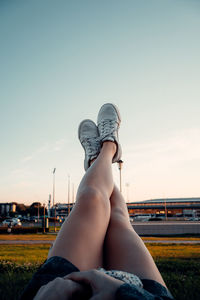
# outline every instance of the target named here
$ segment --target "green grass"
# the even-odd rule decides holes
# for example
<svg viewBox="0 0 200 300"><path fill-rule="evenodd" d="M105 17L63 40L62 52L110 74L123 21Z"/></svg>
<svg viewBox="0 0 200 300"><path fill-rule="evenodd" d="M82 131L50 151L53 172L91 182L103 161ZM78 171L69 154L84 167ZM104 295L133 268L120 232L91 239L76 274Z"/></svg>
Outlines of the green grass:
<svg viewBox="0 0 200 300"><path fill-rule="evenodd" d="M147 246L147 247L154 259L161 258L186 258L186 259L193 258L200 258L200 244L151 244L149 243L145 245Z"/></svg>
<svg viewBox="0 0 200 300"><path fill-rule="evenodd" d="M50 245L46 244L30 245L22 245L0 245L0 261L7 261L14 262L19 264L28 263L28 262L33 263L42 263L46 259ZM194 258L200 258L200 244L146 244L147 247L154 259L165 258L165 259L170 258L187 258L185 259Z"/></svg>
<svg viewBox="0 0 200 300"><path fill-rule="evenodd" d="M200 259L165 259L155 259L156 263L160 271L167 286L176 300L195 300L199 299L200 291Z"/></svg>
<svg viewBox="0 0 200 300"><path fill-rule="evenodd" d="M0 240L9 240L7 241L24 240L31 241L38 240L47 240L51 241L56 239L56 234L1 234L0 236Z"/></svg>
<svg viewBox="0 0 200 300"><path fill-rule="evenodd" d="M38 245L0 245L0 261L6 261L15 263L19 264L30 263L34 264L35 263L42 263L47 257L48 251L50 247L50 245L46 244L40 244Z"/></svg>
<svg viewBox="0 0 200 300"><path fill-rule="evenodd" d="M153 256L160 271L170 291L177 300L195 300L199 299L200 291L200 245L158 244L147 244L147 247ZM0 245L0 286L4 287L0 292L0 300L18 299L24 287L28 282L41 263L46 259L49 248L50 245L42 244L38 245Z"/></svg>
<svg viewBox="0 0 200 300"><path fill-rule="evenodd" d="M191 236L187 237L174 236L166 237L154 237L148 236L150 237L142 237L141 236L142 240L146 241L145 240L151 241L152 239L153 241L160 240L164 240L162 241L168 240L166 241L170 240L168 241L172 240L185 241L199 241L200 243L200 237L189 237Z"/></svg>

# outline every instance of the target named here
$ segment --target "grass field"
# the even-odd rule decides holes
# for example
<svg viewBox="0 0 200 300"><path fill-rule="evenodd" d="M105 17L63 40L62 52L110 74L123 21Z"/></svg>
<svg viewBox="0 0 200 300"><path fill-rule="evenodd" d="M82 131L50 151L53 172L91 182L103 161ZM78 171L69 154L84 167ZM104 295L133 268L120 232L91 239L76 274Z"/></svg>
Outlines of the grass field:
<svg viewBox="0 0 200 300"><path fill-rule="evenodd" d="M197 245L183 244L178 245L174 244L145 244L153 256L160 271L167 285L176 300L195 300L199 299L200 291L200 244ZM4 287L0 292L0 300L18 299L20 294L24 287L41 263L46 259L48 251L50 245L44 244L38 245L0 245L0 286Z"/></svg>
<svg viewBox="0 0 200 300"><path fill-rule="evenodd" d="M0 261L6 261L13 262L18 264L29 263L42 263L46 259L48 251L50 247L50 244L41 244L37 245L0 245ZM185 259L189 259L200 258L200 244L195 245L187 244L179 244L181 245L173 244L146 244L146 245L154 259L158 259L162 258L163 259L179 259L177 258Z"/></svg>
<svg viewBox="0 0 200 300"><path fill-rule="evenodd" d="M0 237L0 241L3 240L25 240L29 241L36 240L48 240L50 241L55 240L56 236L56 234L1 234Z"/></svg>
<svg viewBox="0 0 200 300"><path fill-rule="evenodd" d="M43 240L51 240L49 241L55 240L56 236L56 234L0 234L0 241L3 240ZM142 237L143 240L150 240L154 241L159 240L173 240L184 241L188 240L193 241L199 241L200 243L200 237L153 237L149 236L151 237Z"/></svg>

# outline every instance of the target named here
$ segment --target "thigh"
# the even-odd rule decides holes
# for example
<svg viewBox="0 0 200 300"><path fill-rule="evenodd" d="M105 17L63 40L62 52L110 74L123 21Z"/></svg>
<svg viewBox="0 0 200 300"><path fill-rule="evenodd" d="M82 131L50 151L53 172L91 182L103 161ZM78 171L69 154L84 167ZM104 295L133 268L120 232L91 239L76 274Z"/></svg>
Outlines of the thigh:
<svg viewBox="0 0 200 300"><path fill-rule="evenodd" d="M60 256L65 258L74 264L81 270L86 270L96 268L102 266L103 248L104 240L110 216L110 206L109 201L105 202L95 193L90 189L80 196L74 208L67 219L65 221L52 247L49 252L48 258L55 256Z"/></svg>
<svg viewBox="0 0 200 300"><path fill-rule="evenodd" d="M111 216L110 221L105 240L104 247L104 254L105 268L109 269L113 269L120 270L132 273L140 277L140 278L156 280L163 285L165 284L156 266L152 257L149 252L144 243L134 230L131 225L129 221L129 217L127 213L127 209L124 205L124 201L120 193L115 188L115 193L111 196L116 199L111 199Z"/></svg>

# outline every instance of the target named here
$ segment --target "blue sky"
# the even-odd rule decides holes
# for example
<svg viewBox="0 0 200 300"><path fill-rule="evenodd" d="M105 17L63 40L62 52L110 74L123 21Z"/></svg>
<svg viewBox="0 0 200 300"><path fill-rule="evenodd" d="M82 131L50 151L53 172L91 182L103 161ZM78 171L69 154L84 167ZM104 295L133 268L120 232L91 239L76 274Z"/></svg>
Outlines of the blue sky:
<svg viewBox="0 0 200 300"><path fill-rule="evenodd" d="M12 201L30 203L34 201L46 202L52 190L52 170L56 166L56 202L63 202L67 201L67 184L68 174L76 189L84 172L83 167L84 154L77 138L77 129L80 122L86 118L96 119L100 106L106 102L112 102L118 105L122 116L120 135L123 151L123 191L126 200L135 201L160 197L185 197L200 196L199 186L200 152L200 92L199 88L200 76L200 42L199 38L200 26L200 1L169 0L81 1L26 0L14 1L0 0L0 7L0 138L1 142L0 155L1 176L0 185L0 202ZM119 178L117 166L113 165L114 177L118 184Z"/></svg>

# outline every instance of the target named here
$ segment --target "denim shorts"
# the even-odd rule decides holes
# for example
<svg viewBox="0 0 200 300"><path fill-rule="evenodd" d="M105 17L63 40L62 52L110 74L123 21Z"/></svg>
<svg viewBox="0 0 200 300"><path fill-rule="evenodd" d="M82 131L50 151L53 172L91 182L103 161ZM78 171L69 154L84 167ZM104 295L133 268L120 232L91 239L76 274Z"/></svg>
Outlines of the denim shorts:
<svg viewBox="0 0 200 300"><path fill-rule="evenodd" d="M58 256L54 256L46 260L44 263L33 276L32 278L25 289L20 299L23 300L29 300L33 299L40 288L42 286L53 280L57 277L63 277L73 272L76 272L80 270L72 264L72 263L67 260L63 258Z"/></svg>
<svg viewBox="0 0 200 300"><path fill-rule="evenodd" d="M63 277L73 272L79 271L79 269L70 262L63 258L58 256L54 256L46 260L44 263L33 276L32 278L23 292L22 296L21 296L20 300L31 300L34 298L41 286L45 285L49 282L53 280L57 277ZM117 292L118 296L117 299L173 299L173 298L169 291L163 286L157 282L153 280L143 279L145 280L141 280L144 288L139 288L133 285L129 285L125 284L121 286L120 291ZM130 293L135 295L134 298L130 298ZM136 293L139 293L137 298Z"/></svg>

